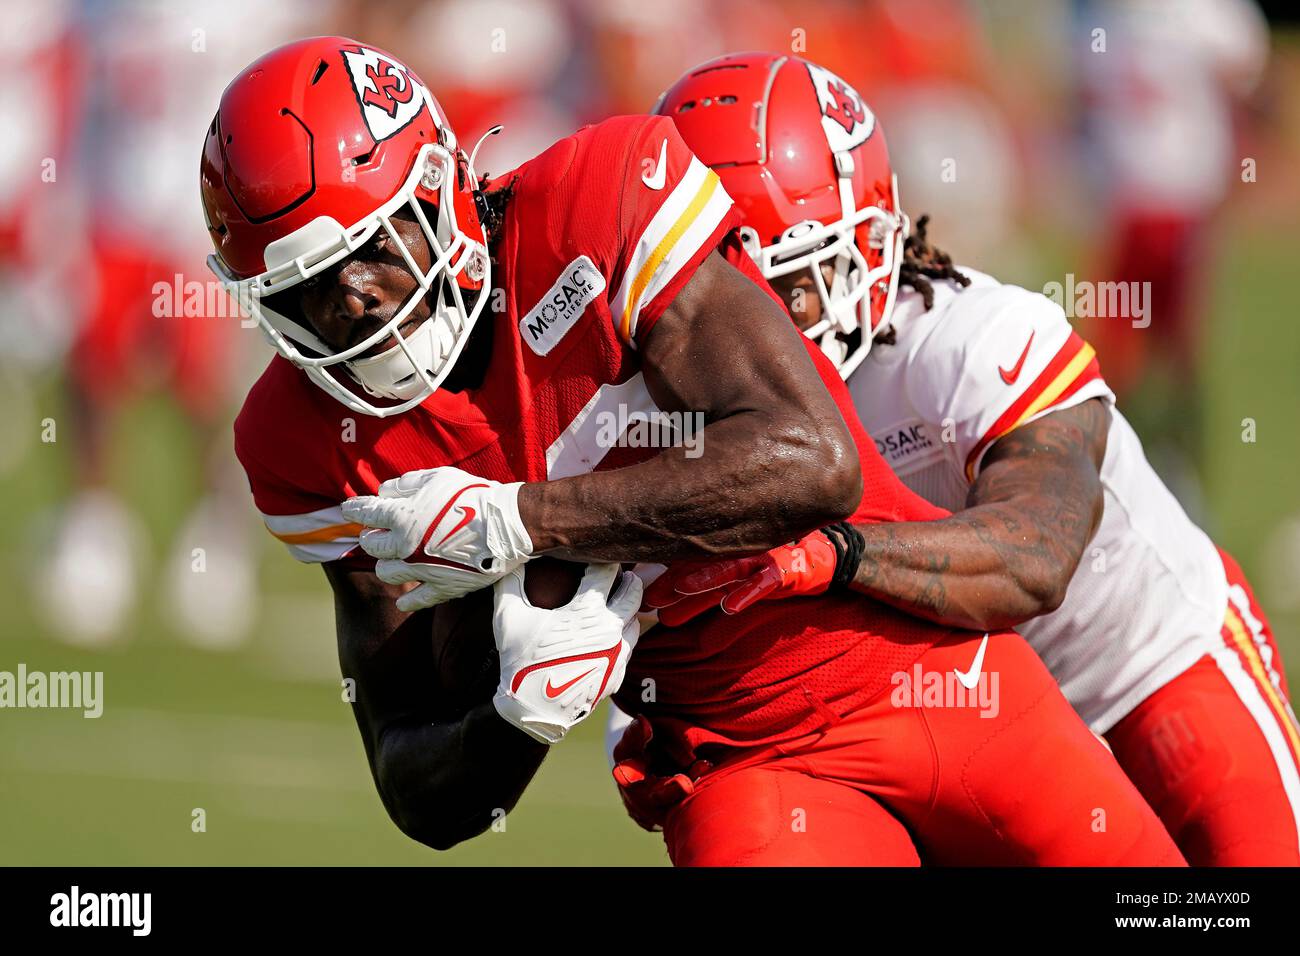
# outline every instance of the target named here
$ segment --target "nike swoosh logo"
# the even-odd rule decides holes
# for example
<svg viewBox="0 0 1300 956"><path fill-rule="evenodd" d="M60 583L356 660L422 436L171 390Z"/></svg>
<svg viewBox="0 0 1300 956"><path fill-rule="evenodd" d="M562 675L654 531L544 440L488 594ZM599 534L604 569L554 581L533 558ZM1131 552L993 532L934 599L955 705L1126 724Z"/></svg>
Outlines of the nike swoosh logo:
<svg viewBox="0 0 1300 956"><path fill-rule="evenodd" d="M998 370L1003 381L1008 385L1014 384L1020 375L1034 337L1034 332L1032 330L1031 334L1018 360L1010 370L1004 369L1000 365Z"/></svg>
<svg viewBox="0 0 1300 956"><path fill-rule="evenodd" d="M578 682L593 674L597 668L592 669L583 674L576 677L556 688L548 678L545 688L545 693L547 697L553 699Z"/></svg>
<svg viewBox="0 0 1300 956"><path fill-rule="evenodd" d="M487 484L480 482L466 485L454 493L426 528L424 535L415 552L428 554L429 541L434 531L461 495L474 488L488 488ZM462 515L468 510L469 516L456 526L451 533L458 530L473 519L474 513L472 508L466 509L463 505L461 509ZM437 543L440 544L450 536L450 532Z"/></svg>
<svg viewBox="0 0 1300 956"><path fill-rule="evenodd" d="M444 543L457 532L471 522L476 516L476 509L469 506L461 506L460 510L463 517L435 546L436 547Z"/></svg>
<svg viewBox="0 0 1300 956"><path fill-rule="evenodd" d="M662 145L658 164L653 175L648 178L643 172L642 179L643 183L649 188L653 190L662 190L666 182L666 155L667 141L665 137Z"/></svg>
<svg viewBox="0 0 1300 956"><path fill-rule="evenodd" d="M616 642L608 648L571 656L554 660L543 661L526 666L517 672L512 679L510 691L517 694L525 678L537 670L582 661L604 661L605 674L596 696L603 695L606 686L616 666L622 642Z"/></svg>
<svg viewBox="0 0 1300 956"><path fill-rule="evenodd" d="M953 668L958 680L966 689L973 689L977 686L981 673L989 636L987 632L981 642L971 668L966 672Z"/></svg>

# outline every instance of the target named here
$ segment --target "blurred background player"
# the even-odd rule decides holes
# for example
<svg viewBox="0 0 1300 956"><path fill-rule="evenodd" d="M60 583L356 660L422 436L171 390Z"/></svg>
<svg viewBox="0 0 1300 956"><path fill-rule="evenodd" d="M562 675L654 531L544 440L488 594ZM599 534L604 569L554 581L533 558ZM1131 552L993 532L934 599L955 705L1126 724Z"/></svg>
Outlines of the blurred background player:
<svg viewBox="0 0 1300 956"><path fill-rule="evenodd" d="M0 125L5 131L4 149L0 149L0 398L8 412L0 418L0 475L10 474L21 464L32 439L26 424L38 416L35 382L41 370L62 361L70 334L72 302L59 288L75 261L78 249L79 196L68 160L78 118L75 109L83 74L71 3L54 3L5 7L8 29L0 33Z"/></svg>
<svg viewBox="0 0 1300 956"><path fill-rule="evenodd" d="M143 390L164 388L186 420L196 467L159 477L167 482L195 482L197 493L162 565L163 611L176 635L199 646L224 647L246 638L258 600L241 480L219 439L236 380L241 321L211 289L203 274L204 244L196 241L184 210L192 207L192 184L184 172L203 123L195 104L211 100L220 89L210 69L238 63L249 49L302 22L296 5L279 5L272 14L251 1L224 5L220 16L196 2L161 5L143 2L87 5L67 40L80 54L60 82L14 83L10 92L53 91L68 97L59 107L79 117L74 154L63 170L75 193L85 230L60 237L78 265L64 270L74 322L67 365L67 420L62 434L72 454L71 492L51 530L35 588L54 633L76 643L97 643L122 639L141 584L147 532L115 487L112 451L122 406ZM68 600L68 582L76 580L80 599Z"/></svg>
<svg viewBox="0 0 1300 956"><path fill-rule="evenodd" d="M1143 290L1144 314L1130 307L1119 314L1082 315L1081 330L1103 359L1109 383L1146 436L1154 465L1196 516L1206 511L1196 467L1200 459L1202 330L1214 286L1205 264L1223 251L1218 218L1234 183L1257 174L1244 166L1238 126L1261 79L1268 55L1268 28L1254 0L1081 0L1076 4L1074 60L1078 65L1083 151L1099 218L1097 279Z"/></svg>

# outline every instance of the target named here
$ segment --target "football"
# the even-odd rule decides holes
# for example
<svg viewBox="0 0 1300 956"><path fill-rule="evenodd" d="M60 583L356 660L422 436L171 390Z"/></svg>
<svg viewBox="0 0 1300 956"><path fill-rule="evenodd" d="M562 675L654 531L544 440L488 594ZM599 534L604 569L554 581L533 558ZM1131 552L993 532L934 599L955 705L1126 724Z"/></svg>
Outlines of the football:
<svg viewBox="0 0 1300 956"><path fill-rule="evenodd" d="M494 695L499 679L498 659L492 628L493 588L489 587L433 608L432 646L438 683L437 693L438 709L450 715L461 715ZM525 592L534 607L551 609L565 605L575 593L587 565L543 556L532 560L525 566Z"/></svg>

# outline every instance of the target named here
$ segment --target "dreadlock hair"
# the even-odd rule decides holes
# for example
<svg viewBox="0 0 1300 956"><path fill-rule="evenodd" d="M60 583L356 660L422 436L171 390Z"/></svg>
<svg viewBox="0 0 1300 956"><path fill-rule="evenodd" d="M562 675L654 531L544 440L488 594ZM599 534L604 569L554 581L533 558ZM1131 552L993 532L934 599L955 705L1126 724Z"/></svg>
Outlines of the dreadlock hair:
<svg viewBox="0 0 1300 956"><path fill-rule="evenodd" d="M930 245L927 235L927 229L930 217L927 213L917 220L913 229L904 241L904 254L899 273L899 284L909 286L921 294L926 311L933 307L934 291L930 279L951 280L963 287L969 286L971 279L957 270L948 254Z"/></svg>
<svg viewBox="0 0 1300 956"><path fill-rule="evenodd" d="M508 183L489 192L486 188L490 177L486 173L480 177L478 190L475 194L481 224L488 240L489 253L495 260L496 246L499 241L505 217L506 208L514 194L518 176L512 177Z"/></svg>

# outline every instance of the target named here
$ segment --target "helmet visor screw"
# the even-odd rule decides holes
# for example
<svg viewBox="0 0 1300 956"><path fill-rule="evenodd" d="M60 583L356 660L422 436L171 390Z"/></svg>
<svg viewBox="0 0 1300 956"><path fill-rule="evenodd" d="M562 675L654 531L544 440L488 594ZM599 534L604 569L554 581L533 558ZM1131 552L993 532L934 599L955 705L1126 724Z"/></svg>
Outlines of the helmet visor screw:
<svg viewBox="0 0 1300 956"><path fill-rule="evenodd" d="M475 251L471 256L467 265L466 270L468 277L475 282L482 281L486 273L486 263L481 252Z"/></svg>

